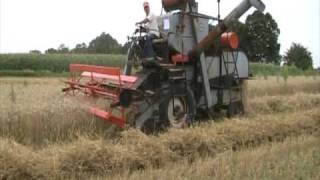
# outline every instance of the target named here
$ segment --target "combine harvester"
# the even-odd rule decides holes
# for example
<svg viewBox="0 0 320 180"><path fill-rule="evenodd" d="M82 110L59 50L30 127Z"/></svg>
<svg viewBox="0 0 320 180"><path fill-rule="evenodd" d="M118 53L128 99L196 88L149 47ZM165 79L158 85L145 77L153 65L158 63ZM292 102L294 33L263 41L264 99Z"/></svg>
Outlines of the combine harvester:
<svg viewBox="0 0 320 180"><path fill-rule="evenodd" d="M200 112L206 112L210 116L221 110L226 110L229 116L240 113L244 111L243 98L243 84L249 77L249 65L247 56L238 49L239 41L237 34L227 30L233 21L237 20L252 7L263 12L266 6L259 0L244 0L224 19L206 15L198 13L198 3L193 0L162 0L163 8L167 13L158 18L161 38L153 40L153 46L158 56L153 59L143 58L142 51L145 36L143 27L139 27L132 38L132 42L123 72L120 68L75 64L70 64L71 79L65 83L69 86L62 91L71 94L82 93L89 96L104 98L110 106L106 109L91 108L90 112L105 121L123 128L126 124L150 132L160 129L170 127L180 128L192 122ZM211 25L212 20L217 25ZM129 110L130 116L126 115ZM136 67L140 68L137 72Z"/></svg>

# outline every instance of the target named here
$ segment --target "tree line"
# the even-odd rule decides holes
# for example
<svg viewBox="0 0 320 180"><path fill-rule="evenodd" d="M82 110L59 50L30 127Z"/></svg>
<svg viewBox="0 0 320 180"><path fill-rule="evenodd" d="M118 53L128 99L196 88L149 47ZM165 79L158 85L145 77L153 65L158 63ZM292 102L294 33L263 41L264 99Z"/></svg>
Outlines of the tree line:
<svg viewBox="0 0 320 180"><path fill-rule="evenodd" d="M50 48L45 51L46 54L65 54L69 53L80 54L85 54L89 53L90 54L123 54L127 53L128 42L127 44L122 45L108 33L103 32L102 34L98 36L94 39L87 45L86 43L80 43L76 45L73 49L69 49L65 44L61 44L57 49L54 48ZM32 52L35 53L35 51Z"/></svg>
<svg viewBox="0 0 320 180"><path fill-rule="evenodd" d="M312 55L307 48L300 44L294 42L292 45L282 57L280 54L280 44L278 41L280 33L280 30L277 23L269 13L264 14L258 11L256 11L247 17L245 22L234 21L229 29L238 33L240 40L240 49L246 53L251 62L270 63L279 65L281 62L287 65L292 65L304 70L312 68ZM71 50L62 43L57 49L51 48L45 51L46 54L65 53L69 53L84 54L88 53L93 54L125 54L128 49L129 43L122 45L117 42L111 35L104 32L91 41L88 45L85 43L79 43ZM36 51L29 51L32 53L40 53Z"/></svg>
<svg viewBox="0 0 320 180"><path fill-rule="evenodd" d="M286 65L295 66L303 70L311 69L313 64L311 52L306 48L302 45L298 43L293 43L283 56L280 55L280 43L278 43L280 32L277 22L273 19L272 15L268 13L264 14L256 10L252 15L249 15L244 24L238 21L234 21L231 28L234 31L238 33L240 40L240 49L244 51L247 55L251 62L269 63L276 64L284 63Z"/></svg>

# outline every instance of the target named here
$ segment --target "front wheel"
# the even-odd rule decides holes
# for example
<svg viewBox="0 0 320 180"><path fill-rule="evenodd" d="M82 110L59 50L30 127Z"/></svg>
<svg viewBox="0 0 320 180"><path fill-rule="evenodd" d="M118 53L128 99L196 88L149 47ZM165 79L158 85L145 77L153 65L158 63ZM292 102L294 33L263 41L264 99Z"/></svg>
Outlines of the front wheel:
<svg viewBox="0 0 320 180"><path fill-rule="evenodd" d="M184 85L175 88L174 93L166 98L162 104L160 104L159 110L160 114L160 118L161 124L165 127L182 128L186 126L191 123L194 119L196 114L196 105L194 97L192 90L188 87L184 87ZM181 90L185 91L182 93L177 93L177 91L183 91Z"/></svg>
<svg viewBox="0 0 320 180"><path fill-rule="evenodd" d="M132 75L136 73L141 67L141 59L140 61L142 54L142 49L137 43L133 42L132 42L129 49L128 50L127 55L127 59L125 63L124 72L125 75Z"/></svg>

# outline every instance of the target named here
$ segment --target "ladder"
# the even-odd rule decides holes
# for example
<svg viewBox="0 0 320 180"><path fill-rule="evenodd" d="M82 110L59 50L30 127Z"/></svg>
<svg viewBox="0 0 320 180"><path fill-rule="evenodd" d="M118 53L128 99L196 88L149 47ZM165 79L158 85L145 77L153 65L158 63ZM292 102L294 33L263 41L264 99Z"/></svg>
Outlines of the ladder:
<svg viewBox="0 0 320 180"><path fill-rule="evenodd" d="M237 68L238 55L238 51L227 51L227 55L226 56L223 52L221 56L223 62L226 74L226 76L233 76L233 77L236 81L237 85L238 84L240 79L239 75L238 66ZM230 68L231 66L231 70L230 72ZM231 54L231 58L230 56Z"/></svg>
<svg viewBox="0 0 320 180"><path fill-rule="evenodd" d="M242 95L242 87L241 85L239 73L237 65L238 57L238 51L236 51L228 50L230 51L226 51L226 53L222 53L221 56L222 62L220 63L223 63L227 79L226 85L225 88L229 93L229 106L231 106L236 102L241 102L243 98ZM239 93L234 93L234 92L238 92Z"/></svg>

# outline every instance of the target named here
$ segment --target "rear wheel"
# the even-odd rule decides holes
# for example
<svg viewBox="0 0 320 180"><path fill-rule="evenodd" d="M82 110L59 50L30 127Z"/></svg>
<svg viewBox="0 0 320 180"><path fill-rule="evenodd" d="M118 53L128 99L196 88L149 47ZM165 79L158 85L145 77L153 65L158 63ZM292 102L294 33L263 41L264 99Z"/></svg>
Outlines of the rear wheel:
<svg viewBox="0 0 320 180"><path fill-rule="evenodd" d="M235 115L243 115L246 113L247 109L247 98L246 94L247 88L247 82L243 80L241 80L239 86L239 91L238 89L235 93L238 97L239 100L237 101L230 102L229 106L228 104L227 115L229 118Z"/></svg>

